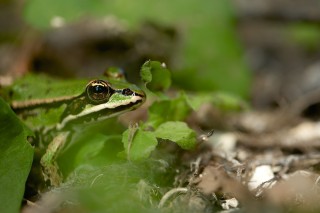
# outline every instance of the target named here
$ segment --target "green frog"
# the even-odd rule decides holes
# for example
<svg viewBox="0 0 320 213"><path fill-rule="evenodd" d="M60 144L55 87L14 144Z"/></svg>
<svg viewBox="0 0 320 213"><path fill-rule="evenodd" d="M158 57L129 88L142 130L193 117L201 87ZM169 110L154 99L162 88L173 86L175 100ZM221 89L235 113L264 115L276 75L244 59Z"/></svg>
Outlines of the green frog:
<svg viewBox="0 0 320 213"><path fill-rule="evenodd" d="M89 123L110 118L135 109L142 105L146 98L145 93L135 85L127 82L122 73L110 70L106 72L104 76L98 79L90 80L78 79L80 80L56 80L43 76L39 76L29 75L19 80L11 87L7 96L12 99L11 104L12 109L17 113L36 134L35 140L33 143L37 149L42 150L41 164L44 178L46 181L50 181L50 185L56 186L60 184L62 180L56 160L71 135L73 128L79 124Z"/></svg>

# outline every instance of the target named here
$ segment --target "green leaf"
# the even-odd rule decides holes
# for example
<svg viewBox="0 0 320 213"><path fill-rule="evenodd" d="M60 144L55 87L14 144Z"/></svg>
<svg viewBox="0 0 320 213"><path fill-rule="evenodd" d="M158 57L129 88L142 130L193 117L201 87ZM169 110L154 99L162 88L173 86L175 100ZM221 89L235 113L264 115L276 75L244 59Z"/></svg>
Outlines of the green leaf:
<svg viewBox="0 0 320 213"><path fill-rule="evenodd" d="M25 5L24 16L25 20L30 24L40 29L44 29L49 28L51 20L55 17L61 17L65 21L73 21L82 16L90 14L93 15L98 14L102 14L103 9L105 5L104 0L97 0L93 1L89 0L70 0L66 1L62 0L28 0Z"/></svg>
<svg viewBox="0 0 320 213"><path fill-rule="evenodd" d="M141 77L144 82L145 82L148 89L154 92L167 90L170 87L171 83L171 74L169 70L165 67L165 65L157 61L151 61L149 60L142 65L141 70Z"/></svg>
<svg viewBox="0 0 320 213"><path fill-rule="evenodd" d="M89 143L84 144L81 148L77 154L75 158L75 162L79 165L83 164L87 164L89 163L93 165L106 165L108 161L116 160L112 158L114 158L116 153L115 151L117 146L116 142L121 140L121 135L116 135L108 136L100 134L98 134L88 141ZM106 149L106 147L108 148L110 149Z"/></svg>
<svg viewBox="0 0 320 213"><path fill-rule="evenodd" d="M177 98L170 100L165 100L154 102L150 108L149 109L149 120L147 124L145 125L149 125L155 128L161 124L167 121L180 121L184 120L191 111L192 110L190 106L187 101L186 96L184 93L180 93L180 94Z"/></svg>
<svg viewBox="0 0 320 213"><path fill-rule="evenodd" d="M173 175L168 173L163 170L160 162L156 161L144 160L146 161L132 162L124 162L107 165L98 169L82 168L77 170L76 174L72 180L70 179L71 185L74 186L70 194L70 188L63 187L56 193L60 193L64 196L71 195L72 197L69 199L77 203L76 209L84 210L87 212L126 212L135 213L144 212L149 213L164 212L153 204L159 202L159 190L161 186L168 186L173 180ZM72 196L72 192L76 193ZM75 209L73 207L70 212Z"/></svg>
<svg viewBox="0 0 320 213"><path fill-rule="evenodd" d="M199 110L200 106L206 103L208 103L223 111L229 112L232 111L240 111L245 109L248 108L248 105L244 100L237 96L233 95L229 93L222 92L219 92L215 93L198 93L195 95L191 95L187 97L188 102L194 111L195 110Z"/></svg>
<svg viewBox="0 0 320 213"><path fill-rule="evenodd" d="M23 125L13 112L9 106L0 97L0 136L1 134L0 143L0 187L1 191L0 196L1 203L0 208L0 212L4 212L8 213L15 212L19 212L25 186L25 183L31 168L33 157L33 147L27 142L27 137L33 134L31 131Z"/></svg>
<svg viewBox="0 0 320 213"><path fill-rule="evenodd" d="M160 125L155 131L154 133L157 138L165 139L168 140L172 141L176 143L182 148L188 150L194 148L196 144L196 134L193 130L188 127L186 123L182 122L176 122L170 121Z"/></svg>
<svg viewBox="0 0 320 213"><path fill-rule="evenodd" d="M301 23L299 22L297 23L293 22L295 23L290 24L285 28L285 32L287 35L289 41L301 46L310 51L316 51L320 43L319 41L320 33L320 29L318 25L311 23Z"/></svg>
<svg viewBox="0 0 320 213"><path fill-rule="evenodd" d="M140 128L131 127L123 133L122 141L124 145L126 155L128 160L136 161L145 159L149 157L151 152L154 151L154 150L158 143L156 138L152 132L147 132L140 129Z"/></svg>
<svg viewBox="0 0 320 213"><path fill-rule="evenodd" d="M117 157L117 153L123 149L121 142L121 135L111 135L107 136L99 133L93 135L89 138L87 137L86 143L83 143L83 141L78 141L71 146L66 149L58 159L59 167L62 174L66 177L80 167L87 166L85 167L96 168L103 167L110 164L120 161L119 157Z"/></svg>
<svg viewBox="0 0 320 213"><path fill-rule="evenodd" d="M117 157L117 153L123 150L123 146L121 142L122 135L121 135L125 128L120 124L119 124L115 118L109 119L99 122L93 123L89 125L83 125L76 127L71 139L61 153L58 158L58 162L60 170L65 178L76 169L82 166L88 166L92 168L96 168L102 166L122 160Z"/></svg>
<svg viewBox="0 0 320 213"><path fill-rule="evenodd" d="M152 75L151 70L150 61L146 61L142 66L140 72L141 79L147 84L148 83L152 81Z"/></svg>

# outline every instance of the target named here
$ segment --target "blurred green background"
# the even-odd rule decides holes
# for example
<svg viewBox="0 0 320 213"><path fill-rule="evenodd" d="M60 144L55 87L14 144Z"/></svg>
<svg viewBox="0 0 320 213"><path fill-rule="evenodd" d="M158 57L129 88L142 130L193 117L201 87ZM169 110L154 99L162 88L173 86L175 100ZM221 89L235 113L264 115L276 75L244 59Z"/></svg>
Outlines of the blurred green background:
<svg viewBox="0 0 320 213"><path fill-rule="evenodd" d="M86 0L71 0L67 1L57 0L30 0L26 2L24 10L24 18L30 25L41 30L47 30L50 26L50 22L53 18L58 16L63 18L66 22L72 22L84 16L96 17L115 16L126 24L129 28L135 30L143 21L151 21L162 25L175 27L179 34L179 44L177 52L170 67L173 72L174 85L190 90L221 90L233 93L243 97L248 97L250 85L250 73L244 61L241 46L235 34L235 25L234 12L230 1L208 0L192 0L188 1L178 0L174 1L164 0L160 1L152 0L138 0L134 1L126 0L98 0L94 1ZM156 57L151 60L157 60Z"/></svg>

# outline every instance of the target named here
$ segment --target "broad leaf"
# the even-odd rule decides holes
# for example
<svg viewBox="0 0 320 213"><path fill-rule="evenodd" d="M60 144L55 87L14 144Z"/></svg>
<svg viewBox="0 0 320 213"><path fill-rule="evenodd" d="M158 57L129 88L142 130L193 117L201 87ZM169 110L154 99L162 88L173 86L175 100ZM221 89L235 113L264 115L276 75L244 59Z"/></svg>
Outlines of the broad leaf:
<svg viewBox="0 0 320 213"><path fill-rule="evenodd" d="M169 140L174 142L178 144L181 148L189 150L190 149L194 148L196 144L196 134L193 130L188 127L186 123L182 122L174 122L170 121L162 124L158 127L154 133L157 138L159 138Z"/></svg>
<svg viewBox="0 0 320 213"><path fill-rule="evenodd" d="M155 128L159 126L161 124L167 121L181 121L185 119L191 111L192 110L190 106L187 101L185 93L181 93L178 97L171 100L165 100L154 102L152 106L149 109L149 120L147 124Z"/></svg>
<svg viewBox="0 0 320 213"><path fill-rule="evenodd" d="M123 133L123 136L122 141L124 145L126 155L128 160L136 161L145 159L149 157L150 153L154 150L157 145L157 140L153 133L154 132L147 132L142 130L138 128L133 128L131 127Z"/></svg>
<svg viewBox="0 0 320 213"><path fill-rule="evenodd" d="M8 213L15 212L19 212L27 178L30 170L33 158L33 149L27 140L28 136L32 135L31 131L22 124L7 104L0 98L0 173L0 197L1 203L0 208L0 212L4 212Z"/></svg>
<svg viewBox="0 0 320 213"><path fill-rule="evenodd" d="M145 82L148 89L154 92L167 90L170 87L171 83L171 74L169 70L165 67L165 65L157 61L147 61L142 65L141 70L141 77L144 82Z"/></svg>

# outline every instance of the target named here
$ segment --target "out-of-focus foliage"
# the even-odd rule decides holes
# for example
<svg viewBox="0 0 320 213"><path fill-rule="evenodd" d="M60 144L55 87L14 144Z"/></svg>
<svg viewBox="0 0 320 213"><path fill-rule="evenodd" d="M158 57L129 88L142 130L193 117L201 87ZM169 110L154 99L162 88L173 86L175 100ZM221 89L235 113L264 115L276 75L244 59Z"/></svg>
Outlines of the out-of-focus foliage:
<svg viewBox="0 0 320 213"><path fill-rule="evenodd" d="M79 209L84 209L88 212L151 212L164 212L155 205L159 195L159 187L165 187L172 174L158 161L149 160L136 163L127 162L123 163L116 163L93 170L86 168L79 169L71 181L66 183L66 185L57 196L65 196L64 190L70 194L69 186L73 188L76 195L74 198L79 204Z"/></svg>
<svg viewBox="0 0 320 213"><path fill-rule="evenodd" d="M0 196L1 203L0 208L0 212L14 213L19 211L25 187L25 183L31 167L33 156L33 150L27 139L32 133L26 126L22 124L6 103L0 98L0 173L0 187L1 191Z"/></svg>
<svg viewBox="0 0 320 213"><path fill-rule="evenodd" d="M149 108L149 118L146 124L155 128L159 126L161 124L167 121L181 121L185 119L191 111L191 108L188 103L185 94L181 93L178 97L170 99L157 101L152 104Z"/></svg>
<svg viewBox="0 0 320 213"><path fill-rule="evenodd" d="M192 109L196 111L205 103L207 103L211 104L221 110L224 111L228 112L233 111L240 111L249 108L248 104L243 100L239 98L239 97L232 94L220 92L214 93L210 93L206 92L208 93L198 93L194 95L189 95L187 99L188 103L192 108Z"/></svg>
<svg viewBox="0 0 320 213"><path fill-rule="evenodd" d="M52 0L29 0L26 4L24 15L25 19L32 25L39 28L44 29L48 28L54 17L59 17L66 21L73 21L84 15L97 16L115 16L120 19L130 27L134 29L144 21L153 21L165 25L175 26L178 31L181 47L177 51L177 55L173 62L174 67L173 78L174 84L186 89L193 90L222 90L234 93L247 98L250 81L250 75L242 57L241 48L235 36L233 17L233 11L229 1L211 0L194 0L186 1L180 0L174 1L164 0L160 1L150 0L140 0L132 1L128 0L106 1L101 0L97 1L83 0L79 1L73 0L67 2L60 0L56 1Z"/></svg>
<svg viewBox="0 0 320 213"><path fill-rule="evenodd" d="M84 167L97 168L123 160L116 155L123 150L123 146L121 142L121 135L125 128L114 119L109 119L89 125L79 126L74 133L72 138L66 146L61 154L58 159L58 164L59 162L61 172L65 177L74 171L75 169Z"/></svg>
<svg viewBox="0 0 320 213"><path fill-rule="evenodd" d="M288 28L288 37L298 44L303 46L306 49L311 51L316 50L320 43L319 37L320 39L320 28L318 25L310 24L304 23L306 24L296 23L295 24L291 24Z"/></svg>

